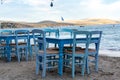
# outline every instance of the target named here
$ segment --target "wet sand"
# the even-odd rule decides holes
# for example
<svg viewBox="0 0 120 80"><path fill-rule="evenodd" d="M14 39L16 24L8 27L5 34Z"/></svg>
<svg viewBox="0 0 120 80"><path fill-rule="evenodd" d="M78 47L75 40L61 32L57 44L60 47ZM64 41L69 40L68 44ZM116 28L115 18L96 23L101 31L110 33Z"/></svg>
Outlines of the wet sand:
<svg viewBox="0 0 120 80"><path fill-rule="evenodd" d="M118 57L114 57L100 56L99 63L99 69L98 74L96 71L95 73L94 67L91 63L91 67L90 68L91 74L85 74L85 77L81 76L80 71L79 72L77 69L76 74L74 79L72 79L71 74L71 69L66 69L64 73L63 72L63 76L59 76L57 73L57 70L47 71L47 75L45 79L44 80L120 80L120 58ZM41 73L38 75L35 74L35 60L32 60L27 62L24 60L23 60L19 63L18 64L17 59L15 60L10 61L12 62L7 62L4 60L0 59L0 80L43 80L41 77Z"/></svg>

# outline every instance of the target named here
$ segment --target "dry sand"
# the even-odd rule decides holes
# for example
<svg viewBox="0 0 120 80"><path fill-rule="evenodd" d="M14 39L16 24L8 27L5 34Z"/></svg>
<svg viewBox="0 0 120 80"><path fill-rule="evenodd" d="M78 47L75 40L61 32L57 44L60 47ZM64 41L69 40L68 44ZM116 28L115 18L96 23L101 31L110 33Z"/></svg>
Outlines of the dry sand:
<svg viewBox="0 0 120 80"><path fill-rule="evenodd" d="M32 60L27 62L24 60L22 60L19 64L15 59L10 62L6 62L5 60L0 59L0 80L43 80L41 77L41 73L38 75L35 74L35 60ZM118 57L112 57L100 56L99 65L99 69L98 73L94 71L94 67L95 66L91 65L91 74L89 75L85 74L85 75L83 78L80 74L80 71L76 71L76 74L74 80L116 80L120 80L120 58ZM63 74L63 76L59 76L57 73L57 70L53 71L51 71L47 72L47 75L45 79L44 80L73 80L71 77L71 71L70 69L66 69L66 70Z"/></svg>

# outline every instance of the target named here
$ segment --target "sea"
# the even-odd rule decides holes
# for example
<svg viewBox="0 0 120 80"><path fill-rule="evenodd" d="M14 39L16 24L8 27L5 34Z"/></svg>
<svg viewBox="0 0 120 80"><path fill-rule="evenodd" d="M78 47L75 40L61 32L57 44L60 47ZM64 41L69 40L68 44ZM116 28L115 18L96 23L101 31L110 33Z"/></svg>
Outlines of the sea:
<svg viewBox="0 0 120 80"><path fill-rule="evenodd" d="M86 26L81 26L83 27L79 26L66 26L62 27L64 26L61 26L57 27L59 26L55 27L48 27L51 28L61 28L59 29L64 28L68 28L82 30L93 31L97 30L98 31L102 31L103 33L102 34L100 46L99 54L102 55L114 57L120 57L120 24L107 24L103 25L94 25L88 26L90 25ZM25 28L28 29L32 30L34 28ZM21 27L20 29L22 29Z"/></svg>
<svg viewBox="0 0 120 80"><path fill-rule="evenodd" d="M100 55L104 55L114 57L120 57L120 24L107 24L105 25L93 25L95 26L91 25L92 26L78 27L79 26L73 27L80 30L85 30L92 31L96 30L104 32L102 34L101 40L99 53Z"/></svg>

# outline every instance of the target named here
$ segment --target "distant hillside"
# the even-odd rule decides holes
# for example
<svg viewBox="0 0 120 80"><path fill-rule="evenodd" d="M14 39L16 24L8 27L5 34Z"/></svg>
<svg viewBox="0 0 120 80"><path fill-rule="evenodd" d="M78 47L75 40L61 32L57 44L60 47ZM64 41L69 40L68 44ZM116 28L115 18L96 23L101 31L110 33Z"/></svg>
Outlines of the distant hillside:
<svg viewBox="0 0 120 80"><path fill-rule="evenodd" d="M26 24L34 27L49 27L62 26L75 25L77 24L64 22L59 22L46 20L44 21L43 21L35 23L30 23Z"/></svg>
<svg viewBox="0 0 120 80"><path fill-rule="evenodd" d="M53 21L47 20L34 23L20 22L6 21L0 21L0 23L2 23L1 27L6 28L10 28L11 27L16 28L20 27L18 28L29 27L52 27L61 26L76 25L81 26L90 25L94 25L109 24L120 24L120 21L107 19L83 19L81 20L71 20L61 21L63 22L59 21Z"/></svg>
<svg viewBox="0 0 120 80"><path fill-rule="evenodd" d="M1 25L1 28L18 28L29 27L33 27L29 25L26 24L28 23L22 22L23 23L19 22L7 21L0 21Z"/></svg>
<svg viewBox="0 0 120 80"><path fill-rule="evenodd" d="M46 24L47 23L54 24L58 23L55 21L46 20L38 22L38 24Z"/></svg>
<svg viewBox="0 0 120 80"><path fill-rule="evenodd" d="M69 20L65 21L68 22L80 25L94 25L107 24L120 24L120 21L107 19L84 19L80 20Z"/></svg>

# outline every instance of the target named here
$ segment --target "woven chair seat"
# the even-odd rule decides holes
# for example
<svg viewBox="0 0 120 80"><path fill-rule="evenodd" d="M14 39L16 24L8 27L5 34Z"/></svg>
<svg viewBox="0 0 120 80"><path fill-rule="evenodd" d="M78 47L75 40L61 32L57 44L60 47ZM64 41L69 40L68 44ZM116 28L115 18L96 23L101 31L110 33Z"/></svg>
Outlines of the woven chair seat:
<svg viewBox="0 0 120 80"><path fill-rule="evenodd" d="M23 42L19 42L18 45L27 45L27 43ZM16 46L16 43L10 43L10 46Z"/></svg>
<svg viewBox="0 0 120 80"><path fill-rule="evenodd" d="M82 49L78 49L74 52L77 54L83 54L85 52L85 48L80 48ZM63 51L66 53L70 53L71 55L72 51L73 50L67 50ZM95 49L88 49L88 52L95 52Z"/></svg>
<svg viewBox="0 0 120 80"><path fill-rule="evenodd" d="M72 46L64 46L64 49L71 50L72 50ZM77 50L82 49L82 48L77 46L76 49Z"/></svg>
<svg viewBox="0 0 120 80"><path fill-rule="evenodd" d="M59 51L59 48L53 47L52 47L48 48L48 49L56 51Z"/></svg>
<svg viewBox="0 0 120 80"><path fill-rule="evenodd" d="M58 54L59 52L59 51L51 49L46 49L46 53L49 54ZM44 53L44 51L43 50L39 50L39 53Z"/></svg>
<svg viewBox="0 0 120 80"><path fill-rule="evenodd" d="M5 48L6 44L5 43L1 43L3 44L0 44L0 46L4 46Z"/></svg>
<svg viewBox="0 0 120 80"><path fill-rule="evenodd" d="M76 50L75 53L78 54L84 54L84 51L86 50L81 49L80 50ZM67 53L72 54L72 50L66 50L63 52Z"/></svg>

